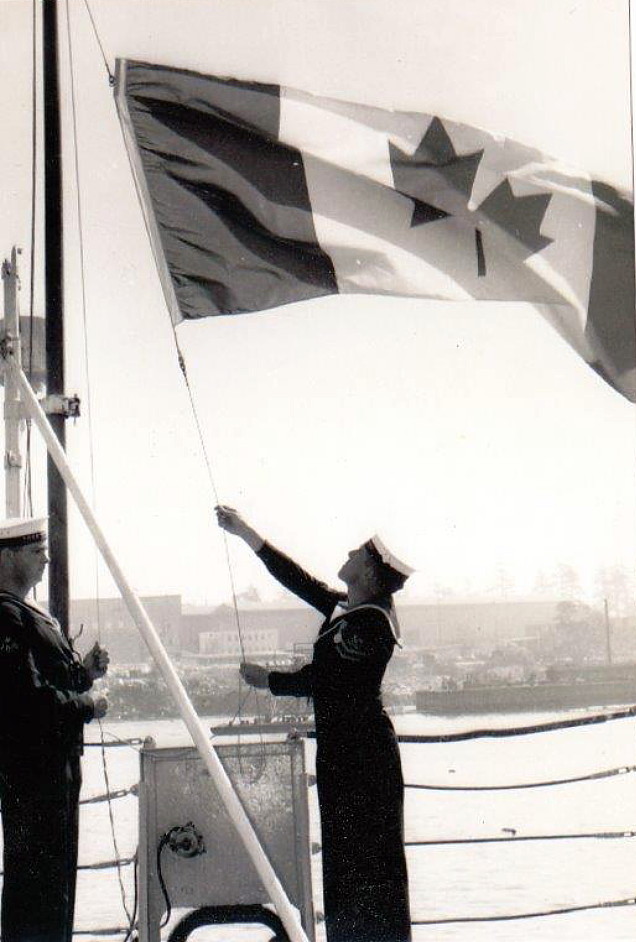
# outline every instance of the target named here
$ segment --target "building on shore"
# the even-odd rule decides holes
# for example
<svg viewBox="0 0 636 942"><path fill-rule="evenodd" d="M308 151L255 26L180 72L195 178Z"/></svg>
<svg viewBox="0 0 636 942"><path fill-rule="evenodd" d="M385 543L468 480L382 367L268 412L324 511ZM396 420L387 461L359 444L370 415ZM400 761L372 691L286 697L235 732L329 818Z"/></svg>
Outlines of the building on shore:
<svg viewBox="0 0 636 942"><path fill-rule="evenodd" d="M225 604L207 611L187 611L182 615L183 636L188 639L188 651L197 650L201 654L240 658L242 652L238 628L240 624L240 636L246 656L263 657L280 652L291 652L308 649L316 635L321 621L321 616L310 608L291 601L278 600L272 603L258 602L241 602L237 613L233 607Z"/></svg>
<svg viewBox="0 0 636 942"><path fill-rule="evenodd" d="M118 597L101 599L79 599L70 601L71 635L76 639L79 650L87 650L97 639L108 650L113 663L135 664L148 660L149 656L144 642L122 598ZM180 595L145 596L141 600L169 653L177 653L181 648L182 599Z"/></svg>
<svg viewBox="0 0 636 942"><path fill-rule="evenodd" d="M438 603L422 602L410 602L396 606L405 644L413 648L432 649L460 645L475 647L500 643L515 639L539 636L545 629L554 624L557 616L558 600L521 600L490 601L470 600L463 601L445 600Z"/></svg>
<svg viewBox="0 0 636 942"><path fill-rule="evenodd" d="M238 614L230 603L208 608L184 605L180 595L148 596L141 599L170 654L186 654L237 660L243 655L263 659L277 654L308 655L321 623L321 614L290 597L269 602L239 599ZM447 600L436 602L399 601L397 608L405 650L434 652L461 647L476 649L511 643L521 644L529 649L543 644L542 640L559 622L559 600L530 599L490 601L472 600ZM145 646L121 598L71 601L72 634L76 636L83 625L80 650L84 650L98 638L109 649L113 663L137 663L148 659ZM633 637L633 619L621 619L613 625L617 651L624 657L628 646L625 639ZM242 653L237 622L243 647Z"/></svg>

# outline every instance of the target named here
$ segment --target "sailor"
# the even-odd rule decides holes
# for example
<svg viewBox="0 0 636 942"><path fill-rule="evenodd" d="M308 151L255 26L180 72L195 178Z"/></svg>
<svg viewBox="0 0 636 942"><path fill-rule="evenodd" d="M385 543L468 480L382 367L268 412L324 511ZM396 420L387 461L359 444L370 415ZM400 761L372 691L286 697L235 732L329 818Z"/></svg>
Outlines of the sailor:
<svg viewBox="0 0 636 942"><path fill-rule="evenodd" d="M321 821L324 907L328 942L405 942L411 938L408 887L403 837L403 782L398 744L391 722L383 708L380 691L382 678L400 636L391 595L401 588L412 570L393 555L377 536L351 552L337 575L347 586L347 593L328 588L263 539L232 508L218 506L217 517L220 527L242 538L256 553L273 576L284 586L322 613L324 620L314 645L312 662L294 672L270 671L258 664L242 663L241 674L249 685L268 689L275 695L313 698L317 743L317 782Z"/></svg>
<svg viewBox="0 0 636 942"><path fill-rule="evenodd" d="M2 942L69 942L72 938L77 861L79 792L81 782L80 761L83 745L83 725L106 714L107 702L103 696L92 697L88 692L95 679L107 672L108 654L97 643L81 662L54 619L26 597L41 579L47 564L46 519L13 519L0 521L0 798L4 845L3 877L0 930Z"/></svg>

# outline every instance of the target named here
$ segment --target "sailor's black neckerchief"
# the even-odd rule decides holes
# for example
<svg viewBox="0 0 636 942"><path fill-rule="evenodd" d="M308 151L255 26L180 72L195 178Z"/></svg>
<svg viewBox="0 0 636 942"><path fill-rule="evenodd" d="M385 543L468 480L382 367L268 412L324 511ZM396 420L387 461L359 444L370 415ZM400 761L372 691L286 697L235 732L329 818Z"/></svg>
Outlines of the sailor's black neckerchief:
<svg viewBox="0 0 636 942"><path fill-rule="evenodd" d="M346 601L338 602L329 619L329 626L319 633L317 641L321 641L337 631L342 621L349 615L357 611L368 609L374 609L381 612L385 617L396 645L402 647L399 637L396 618L394 612L394 604L391 596L382 596L354 606L349 607Z"/></svg>
<svg viewBox="0 0 636 942"><path fill-rule="evenodd" d="M31 615L35 615L42 619L65 643L72 655L75 662L81 665L82 663L80 656L74 647L72 639L64 634L61 629L60 622L47 611L33 602L24 599L10 591L5 589L0 589L0 601L5 597L10 601L17 604Z"/></svg>

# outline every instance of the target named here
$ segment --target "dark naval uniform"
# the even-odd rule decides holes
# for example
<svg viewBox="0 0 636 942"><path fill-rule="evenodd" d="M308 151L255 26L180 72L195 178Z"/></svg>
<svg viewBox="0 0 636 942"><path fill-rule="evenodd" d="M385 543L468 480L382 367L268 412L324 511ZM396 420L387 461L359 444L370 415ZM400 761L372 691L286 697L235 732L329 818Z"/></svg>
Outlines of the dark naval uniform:
<svg viewBox="0 0 636 942"><path fill-rule="evenodd" d="M325 917L328 942L405 942L411 938L407 874L403 838L403 783L398 745L390 719L384 711L380 693L381 681L397 640L392 627L392 604L390 596L345 611L339 606L347 597L313 578L282 553L266 543L257 554L277 580L326 616L314 645L312 662L296 672L269 672L269 688L274 694L313 697L317 740L317 782L321 818Z"/></svg>
<svg viewBox="0 0 636 942"><path fill-rule="evenodd" d="M4 843L4 870L1 916L1 942L70 942L72 935L77 861L79 792L81 783L80 760L83 744L82 726L93 718L93 699L86 693L92 681L55 622L47 614L10 593L0 591L0 796Z"/></svg>

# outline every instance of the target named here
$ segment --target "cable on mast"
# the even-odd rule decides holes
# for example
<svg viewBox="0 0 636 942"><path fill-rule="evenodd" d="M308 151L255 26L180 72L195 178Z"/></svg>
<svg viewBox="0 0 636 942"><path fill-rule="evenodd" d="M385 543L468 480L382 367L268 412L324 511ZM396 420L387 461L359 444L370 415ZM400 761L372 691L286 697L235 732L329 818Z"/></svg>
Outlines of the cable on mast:
<svg viewBox="0 0 636 942"><path fill-rule="evenodd" d="M93 30L93 32L99 48L108 77L110 86L114 86L115 82L115 78L113 73L109 66L108 61L94 17L89 5L88 0L84 0L84 4L88 13Z"/></svg>
<svg viewBox="0 0 636 942"><path fill-rule="evenodd" d="M84 355L88 410L88 428L90 474L93 508L97 506L91 388L88 349L88 330L85 267L83 207L81 196L81 181L78 136L78 127L72 31L69 0L65 0L66 25L68 52L70 94L72 121L73 149L77 215L82 319L84 345L83 349ZM133 925L135 914L129 908L122 872L122 864L116 832L108 763L106 757L104 729L101 720L98 720L101 744L102 770L106 791L110 830L115 857L121 901L129 926ZM101 623L99 569L99 561L96 547L94 547L94 561L97 637L101 642Z"/></svg>

